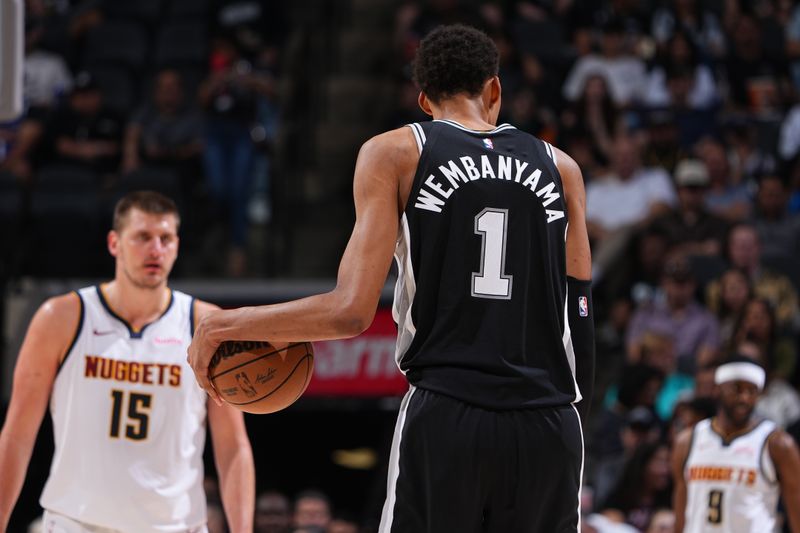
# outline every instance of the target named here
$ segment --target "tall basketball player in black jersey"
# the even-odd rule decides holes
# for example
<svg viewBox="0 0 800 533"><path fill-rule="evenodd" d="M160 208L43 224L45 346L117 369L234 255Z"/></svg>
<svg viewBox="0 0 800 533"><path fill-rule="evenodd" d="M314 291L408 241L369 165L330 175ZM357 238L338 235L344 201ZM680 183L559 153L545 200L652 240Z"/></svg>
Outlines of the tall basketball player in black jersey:
<svg viewBox="0 0 800 533"><path fill-rule="evenodd" d="M436 29L422 41L414 64L421 108L434 120L384 133L363 144L353 178L357 221L339 269L337 286L332 292L282 304L220 311L199 323L188 355L199 383L218 401L218 395L208 381L208 362L218 344L225 339L315 340L357 336L371 323L392 256L397 260L399 272L393 312L398 325L397 362L411 384L399 414L389 467L388 490L380 531L385 533L574 532L579 529L579 494L583 455L581 426L575 404L588 397L593 369L593 333L589 287L591 261L584 214L585 195L580 170L569 156L545 142L506 124L496 126L501 100L497 49L487 35L466 26L447 26Z"/></svg>

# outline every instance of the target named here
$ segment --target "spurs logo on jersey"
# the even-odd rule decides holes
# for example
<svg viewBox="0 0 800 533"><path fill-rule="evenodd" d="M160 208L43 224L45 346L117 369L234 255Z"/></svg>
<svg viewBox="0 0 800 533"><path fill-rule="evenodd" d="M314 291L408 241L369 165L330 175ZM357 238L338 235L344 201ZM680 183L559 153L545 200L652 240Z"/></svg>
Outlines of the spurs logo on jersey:
<svg viewBox="0 0 800 533"><path fill-rule="evenodd" d="M43 508L79 521L128 532L185 531L205 524L205 497L202 487L203 471L202 454L205 442L206 397L194 380L186 360L186 350L191 340L192 298L174 290L169 307L159 319L135 332L108 306L99 287L81 288L82 318L78 334L56 377L50 407L54 424L55 450L50 475L41 498Z"/></svg>
<svg viewBox="0 0 800 533"><path fill-rule="evenodd" d="M727 442L713 429L710 418L698 423L694 429L691 446L686 462L684 474L687 486L686 532L767 533L775 531L776 525L775 517L779 494L775 468L768 452L766 444L769 436L776 428L773 422L763 421L750 431Z"/></svg>

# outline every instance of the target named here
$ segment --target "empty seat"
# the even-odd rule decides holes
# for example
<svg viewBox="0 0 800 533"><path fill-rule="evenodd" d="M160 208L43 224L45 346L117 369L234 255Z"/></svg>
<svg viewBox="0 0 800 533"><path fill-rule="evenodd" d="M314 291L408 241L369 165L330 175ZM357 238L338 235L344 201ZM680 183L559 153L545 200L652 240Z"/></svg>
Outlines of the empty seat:
<svg viewBox="0 0 800 533"><path fill-rule="evenodd" d="M181 204L181 188L179 179L177 175L169 170L151 166L143 166L135 171L122 175L114 186L113 199L114 202L126 194L133 191L140 190L152 190L163 194L173 199L177 203Z"/></svg>
<svg viewBox="0 0 800 533"><path fill-rule="evenodd" d="M513 35L521 52L533 54L543 62L553 64L562 64L571 60L574 54L573 50L566 44L562 29L556 21L550 20L537 21L519 20L513 26Z"/></svg>
<svg viewBox="0 0 800 533"><path fill-rule="evenodd" d="M136 92L136 88L133 83L131 76L127 69L116 67L93 67L91 71L93 78L98 85L103 95L104 100L104 104L113 110L123 115L128 115L134 107L137 100Z"/></svg>
<svg viewBox="0 0 800 533"><path fill-rule="evenodd" d="M31 244L27 258L26 272L36 276L51 277L83 277L100 275L98 264L105 255L104 236L109 224L101 224L99 204L97 193L80 192L61 192L36 189L31 196Z"/></svg>
<svg viewBox="0 0 800 533"><path fill-rule="evenodd" d="M0 257L7 257L8 252L12 251L18 239L24 211L24 193L21 181L10 172L0 171Z"/></svg>
<svg viewBox="0 0 800 533"><path fill-rule="evenodd" d="M168 9L169 16L174 18L193 17L203 17L208 13L210 6L210 0L171 0Z"/></svg>
<svg viewBox="0 0 800 533"><path fill-rule="evenodd" d="M139 0L131 1L109 0L103 0L101 8L106 17L127 20L132 19L136 19L146 23L154 21L161 15L162 4L162 0Z"/></svg>
<svg viewBox="0 0 800 533"><path fill-rule="evenodd" d="M356 31L348 31L342 33L339 38L339 72L346 75L353 74L362 74L374 76L379 73L393 72L395 65L390 61L386 59L392 56L392 45L391 36L383 33Z"/></svg>
<svg viewBox="0 0 800 533"><path fill-rule="evenodd" d="M85 193L90 194L98 191L98 180L96 174L84 167L66 164L54 164L42 168L38 173L35 180L34 192L43 192L57 194L65 193L66 194L72 193L81 194Z"/></svg>
<svg viewBox="0 0 800 533"><path fill-rule="evenodd" d="M207 51L208 39L205 24L197 22L179 22L166 25L162 27L157 37L155 53L155 62L158 67L185 65L204 65L207 61Z"/></svg>
<svg viewBox="0 0 800 533"><path fill-rule="evenodd" d="M110 21L102 24L89 31L85 46L83 62L85 67L90 68L101 65L122 66L136 70L141 69L145 63L147 52L147 37L145 32L138 24L119 21Z"/></svg>
<svg viewBox="0 0 800 533"><path fill-rule="evenodd" d="M332 78L327 82L326 91L326 98L327 120L334 122L376 122L381 124L383 119L396 107L395 84L391 83L358 78Z"/></svg>

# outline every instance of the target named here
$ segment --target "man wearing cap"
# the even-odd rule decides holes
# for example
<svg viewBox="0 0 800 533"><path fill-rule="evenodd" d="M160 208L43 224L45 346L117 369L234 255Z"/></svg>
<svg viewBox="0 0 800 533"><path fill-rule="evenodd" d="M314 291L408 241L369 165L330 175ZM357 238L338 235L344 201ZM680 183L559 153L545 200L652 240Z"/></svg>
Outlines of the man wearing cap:
<svg viewBox="0 0 800 533"><path fill-rule="evenodd" d="M674 347L677 358L677 371L683 374L693 375L696 369L713 361L716 356L720 341L719 325L715 317L694 299L696 286L695 279L688 262L685 257L679 254L672 254L665 261L660 282L660 286L663 296L656 297L653 302L645 302L635 311L626 335L626 352L630 361L639 361L642 357L645 336L649 333L665 335L674 339Z"/></svg>
<svg viewBox="0 0 800 533"><path fill-rule="evenodd" d="M766 533L777 531L779 524L777 509L778 500L782 495L791 531L800 532L800 453L793 439L771 421L758 419L753 414L756 401L765 384L765 371L750 359L735 357L717 368L714 378L720 392L717 416L699 422L692 428L686 429L677 437L672 456L672 466L675 485L673 502L676 515L675 532Z"/></svg>
<svg viewBox="0 0 800 533"><path fill-rule="evenodd" d="M687 255L704 255L717 256L721 254L727 231L727 224L720 218L708 212L704 205L704 195L710 184L709 174L704 163L694 159L684 159L677 164L674 175L678 198L678 206L654 220L653 227L667 235L670 247Z"/></svg>

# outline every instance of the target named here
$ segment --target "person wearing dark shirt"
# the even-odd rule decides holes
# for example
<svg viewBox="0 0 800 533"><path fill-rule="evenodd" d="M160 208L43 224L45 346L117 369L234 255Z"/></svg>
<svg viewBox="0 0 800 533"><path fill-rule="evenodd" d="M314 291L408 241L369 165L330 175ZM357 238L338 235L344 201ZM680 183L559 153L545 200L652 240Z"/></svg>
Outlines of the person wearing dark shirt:
<svg viewBox="0 0 800 533"><path fill-rule="evenodd" d="M189 103L185 97L182 81L179 72L166 68L157 75L151 101L140 108L129 123L126 130L123 169L127 171L135 170L142 162L173 167L179 171L199 158L203 148L202 137L202 117Z"/></svg>
<svg viewBox="0 0 800 533"><path fill-rule="evenodd" d="M665 234L672 248L686 255L702 255L717 256L721 254L727 231L727 225L723 220L708 212L704 206L703 194L710 184L709 176L704 163L698 160L686 159L677 164L674 176L679 202L676 208L654 220L653 226Z"/></svg>
<svg viewBox="0 0 800 533"><path fill-rule="evenodd" d="M102 94L89 73L83 72L76 76L74 87L68 98L67 103L55 112L46 130L52 139L56 162L73 164L101 174L111 173L118 170L123 123L120 117L104 107Z"/></svg>

